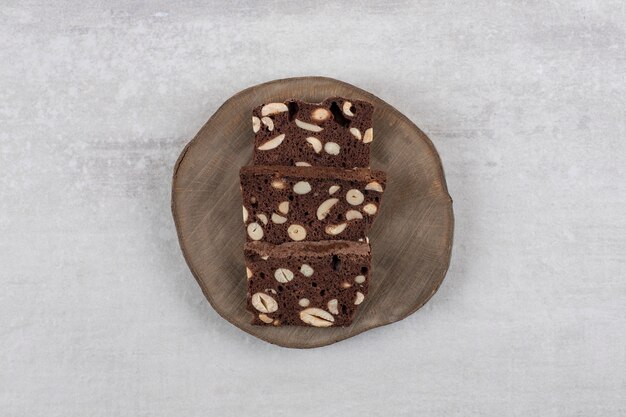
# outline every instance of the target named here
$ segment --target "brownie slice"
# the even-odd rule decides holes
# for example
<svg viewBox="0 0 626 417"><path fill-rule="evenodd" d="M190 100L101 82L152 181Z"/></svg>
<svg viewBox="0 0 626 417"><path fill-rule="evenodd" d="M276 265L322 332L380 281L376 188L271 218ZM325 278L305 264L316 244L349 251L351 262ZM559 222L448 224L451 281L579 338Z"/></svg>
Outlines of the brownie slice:
<svg viewBox="0 0 626 417"><path fill-rule="evenodd" d="M372 124L373 108L372 104L360 100L332 97L320 103L309 103L297 100L290 100L283 103L267 103L253 109L252 125L255 134L254 145L254 165L315 166L325 166L345 168L362 167L370 167L370 144L374 138Z"/></svg>
<svg viewBox="0 0 626 417"><path fill-rule="evenodd" d="M243 166L240 171L240 176L243 201L243 216L248 241L262 241L275 244L293 241L347 240L356 241L364 239L378 214L387 177L384 172L361 168L348 170L328 167L250 166Z"/></svg>
<svg viewBox="0 0 626 417"><path fill-rule="evenodd" d="M248 280L247 309L254 314L253 325L292 325L322 327L350 325L357 308L367 295L371 260L370 245L366 243L339 241L326 241L324 242L292 242L279 245L273 245L262 242L249 242L244 245L244 250Z"/></svg>

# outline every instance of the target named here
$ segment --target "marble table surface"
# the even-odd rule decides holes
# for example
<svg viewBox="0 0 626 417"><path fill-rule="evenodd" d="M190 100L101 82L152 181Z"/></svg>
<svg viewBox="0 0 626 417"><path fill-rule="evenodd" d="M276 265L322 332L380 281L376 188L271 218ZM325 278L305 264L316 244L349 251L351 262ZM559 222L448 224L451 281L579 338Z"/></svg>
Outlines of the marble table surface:
<svg viewBox="0 0 626 417"><path fill-rule="evenodd" d="M437 2L403 0L334 2L263 1L77 1L5 0L0 3L0 411L1 416L379 416L626 416L626 9L622 0L590 0ZM255 339L227 323L210 308L181 256L170 212L170 184L173 165L181 149L225 99L242 89L267 80L304 75L325 75L344 80L376 94L402 111L430 136L442 158L457 220L451 268L440 290L424 308L403 321L325 348L303 351L280 348Z"/></svg>

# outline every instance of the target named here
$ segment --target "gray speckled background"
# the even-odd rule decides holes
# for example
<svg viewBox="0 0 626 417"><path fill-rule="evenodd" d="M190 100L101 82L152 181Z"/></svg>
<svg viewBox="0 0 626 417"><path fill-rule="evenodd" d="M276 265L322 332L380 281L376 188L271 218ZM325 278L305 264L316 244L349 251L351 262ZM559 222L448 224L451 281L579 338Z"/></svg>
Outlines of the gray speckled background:
<svg viewBox="0 0 626 417"><path fill-rule="evenodd" d="M205 3L196 0L172 2L86 1L3 1L0 5L0 415L5 416L363 416L622 416L626 414L626 8L624 1L528 1L427 2L423 1L351 2L238 1ZM429 135L441 154L455 206L456 230L451 269L439 292L422 310L404 321L326 348L302 351L279 348L254 339L222 320L208 305L187 268L179 250L169 208L171 168L184 145L226 98L243 88L272 79L301 75L326 75L345 80L374 93L400 109Z"/></svg>

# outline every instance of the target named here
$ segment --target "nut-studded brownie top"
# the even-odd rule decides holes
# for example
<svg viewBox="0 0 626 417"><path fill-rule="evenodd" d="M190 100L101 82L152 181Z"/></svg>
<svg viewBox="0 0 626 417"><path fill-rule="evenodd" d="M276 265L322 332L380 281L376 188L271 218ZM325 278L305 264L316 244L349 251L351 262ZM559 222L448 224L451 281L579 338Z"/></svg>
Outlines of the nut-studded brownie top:
<svg viewBox="0 0 626 417"><path fill-rule="evenodd" d="M325 167L246 166L241 168L240 175L243 198L243 215L248 241L262 241L274 244L295 241L347 240L357 241L365 238L378 213L386 181L385 172L363 169L347 170Z"/></svg>
<svg viewBox="0 0 626 417"><path fill-rule="evenodd" d="M339 97L330 97L320 103L309 103L295 99L284 102L276 102L260 105L253 110L252 124L255 135L254 146L254 165L327 166L345 168L368 167L370 162L370 144L373 139L373 129L372 125L373 107L370 103L364 101Z"/></svg>
<svg viewBox="0 0 626 417"><path fill-rule="evenodd" d="M259 325L295 325L320 327L343 326L350 324L357 308L367 296L371 266L371 257L369 244L356 242L334 241L291 243L276 246L258 242L249 242L244 247L247 270L248 286L247 307L254 315L253 323Z"/></svg>

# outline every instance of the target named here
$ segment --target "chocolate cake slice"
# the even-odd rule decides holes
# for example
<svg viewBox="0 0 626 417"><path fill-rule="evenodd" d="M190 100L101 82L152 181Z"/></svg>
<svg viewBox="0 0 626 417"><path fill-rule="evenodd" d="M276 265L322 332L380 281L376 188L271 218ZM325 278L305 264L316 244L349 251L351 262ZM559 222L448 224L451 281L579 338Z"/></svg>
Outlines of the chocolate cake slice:
<svg viewBox="0 0 626 417"><path fill-rule="evenodd" d="M320 103L309 103L297 100L293 100L263 104L253 109L252 124L255 135L254 144L254 165L315 166L325 166L345 168L362 167L370 167L370 145L373 139L373 130L372 125L373 107L369 102L332 96Z"/></svg>
<svg viewBox="0 0 626 417"><path fill-rule="evenodd" d="M378 214L387 177L384 172L361 168L348 170L328 167L250 166L243 166L240 171L240 176L243 201L243 217L248 241L262 241L275 244L293 241L347 240L356 241L364 239Z"/></svg>
<svg viewBox="0 0 626 417"><path fill-rule="evenodd" d="M248 280L247 309L254 314L253 325L292 325L322 327L350 325L357 308L367 295L371 260L370 247L368 243L340 241L325 241L323 242L292 242L279 245L273 245L262 242L249 242L245 244L244 249Z"/></svg>

